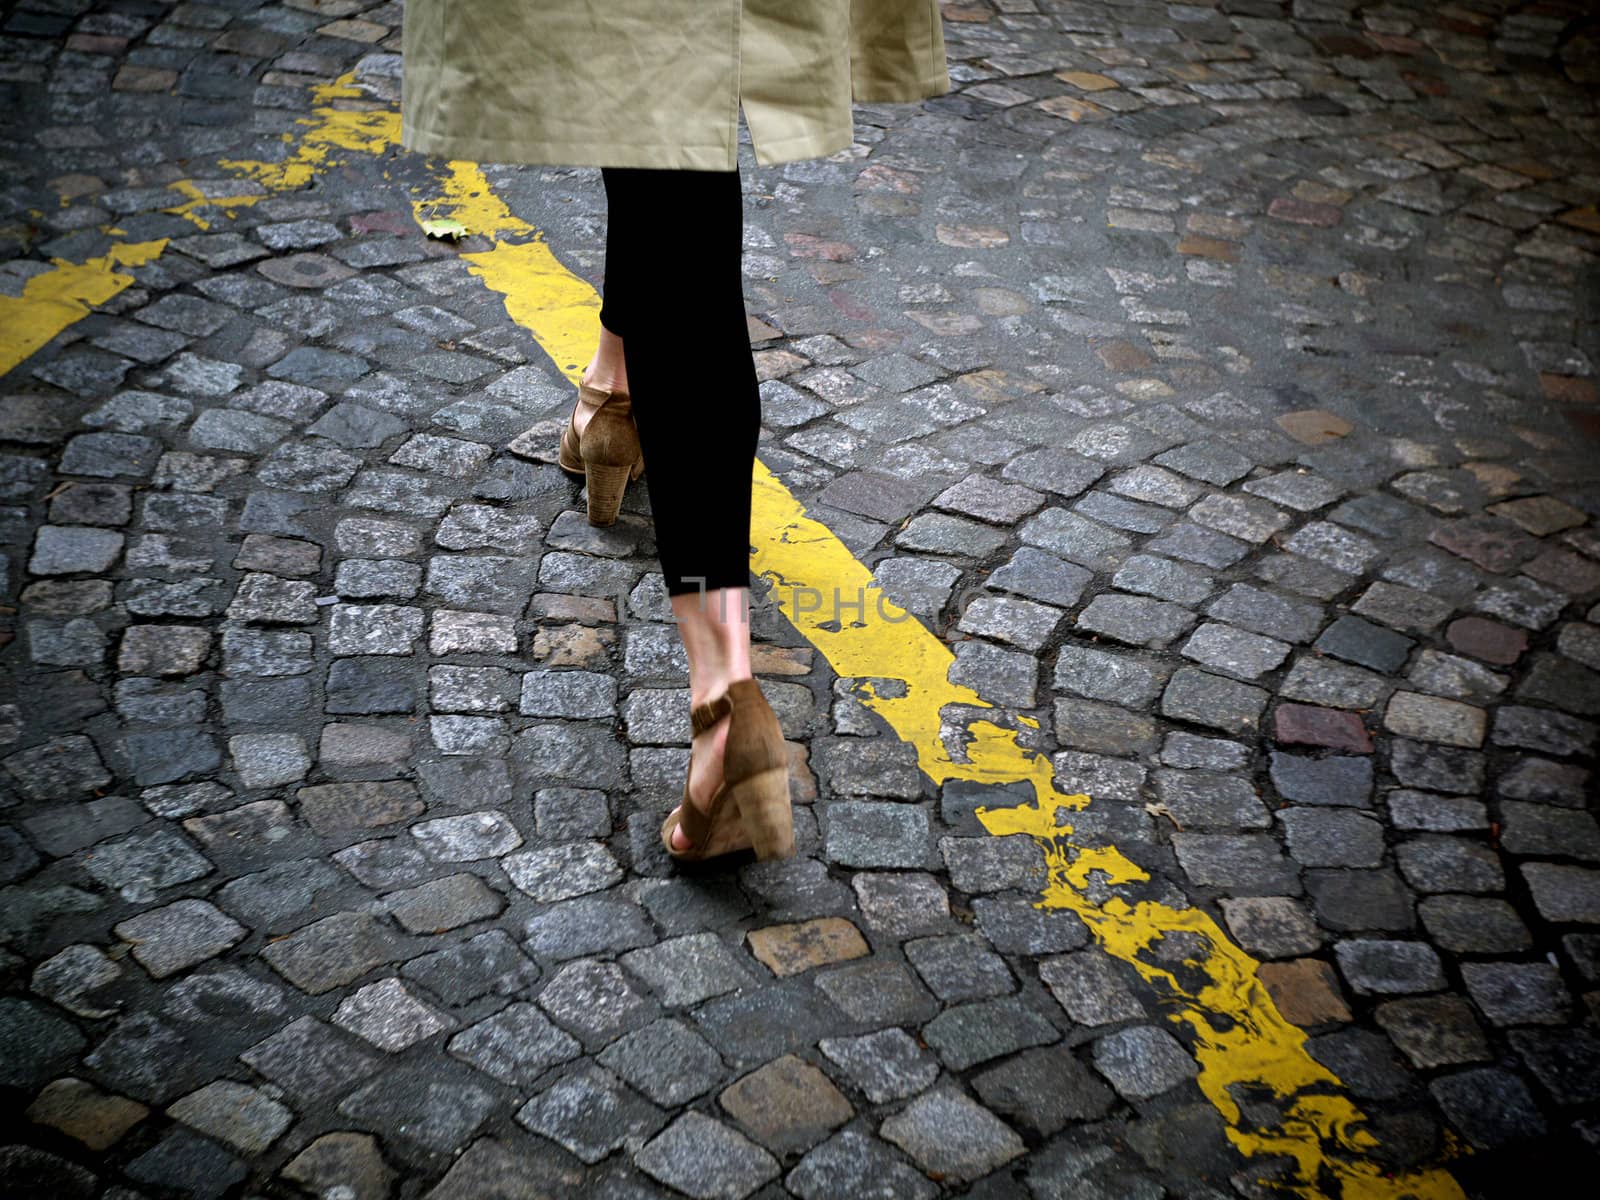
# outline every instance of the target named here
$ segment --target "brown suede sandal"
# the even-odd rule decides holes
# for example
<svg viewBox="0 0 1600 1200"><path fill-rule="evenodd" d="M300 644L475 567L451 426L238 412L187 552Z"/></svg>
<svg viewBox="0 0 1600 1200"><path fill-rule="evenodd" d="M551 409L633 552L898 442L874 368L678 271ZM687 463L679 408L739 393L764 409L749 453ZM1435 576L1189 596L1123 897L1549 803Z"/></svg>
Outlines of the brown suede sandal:
<svg viewBox="0 0 1600 1200"><path fill-rule="evenodd" d="M627 482L640 476L644 468L637 432L631 413L631 396L625 392L606 392L580 384L578 399L560 442L557 464L570 473L584 475L586 483L588 520L595 526L609 525L616 520Z"/></svg>
<svg viewBox="0 0 1600 1200"><path fill-rule="evenodd" d="M661 828L661 840L669 855L682 861L699 861L753 847L758 860L787 858L795 853L786 748L781 729L756 680L749 679L732 682L724 693L690 710L694 735L707 731L725 717L731 718L724 754L724 777L704 813L689 802L689 782L686 776L682 804L667 817ZM680 826L691 847L678 851L672 845L673 829Z"/></svg>

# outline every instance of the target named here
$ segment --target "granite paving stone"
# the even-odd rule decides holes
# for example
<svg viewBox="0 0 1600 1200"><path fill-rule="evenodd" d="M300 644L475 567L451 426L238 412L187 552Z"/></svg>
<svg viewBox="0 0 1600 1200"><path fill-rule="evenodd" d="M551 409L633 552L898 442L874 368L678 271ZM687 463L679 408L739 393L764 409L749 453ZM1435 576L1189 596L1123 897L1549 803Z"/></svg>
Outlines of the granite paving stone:
<svg viewBox="0 0 1600 1200"><path fill-rule="evenodd" d="M1256 729L1270 696L1265 690L1190 667L1182 667L1173 674L1162 696L1161 711L1165 716L1198 724L1233 734L1248 734Z"/></svg>
<svg viewBox="0 0 1600 1200"><path fill-rule="evenodd" d="M1303 903L1290 897L1238 897L1222 900L1221 904L1228 927L1242 947L1265 959L1284 958L1313 953L1321 947L1325 937Z"/></svg>
<svg viewBox="0 0 1600 1200"><path fill-rule="evenodd" d="M1136 1025L1099 1037L1093 1044L1092 1060L1094 1067L1122 1097L1133 1100L1144 1100L1168 1091L1199 1072L1198 1066L1183 1047L1170 1033L1151 1025Z"/></svg>
<svg viewBox="0 0 1600 1200"><path fill-rule="evenodd" d="M1395 860L1408 883L1421 892L1477 893L1498 891L1504 888L1505 875L1498 856L1488 847L1465 838L1436 835L1421 835L1400 843L1394 847Z"/></svg>
<svg viewBox="0 0 1600 1200"><path fill-rule="evenodd" d="M1338 618L1324 630L1315 642L1315 648L1327 654L1381 673L1390 673L1402 666L1415 643L1413 639L1355 616L1345 615Z"/></svg>
<svg viewBox="0 0 1600 1200"><path fill-rule="evenodd" d="M623 1033L644 1025L654 1013L654 1006L630 984L615 964L591 959L582 959L566 964L544 985L537 998L539 1005L561 1026L575 1033L590 1051L604 1045Z"/></svg>
<svg viewBox="0 0 1600 1200"><path fill-rule="evenodd" d="M156 979L164 978L220 954L244 938L249 930L205 900L187 899L159 908L148 910L115 926L113 931L130 944L132 956Z"/></svg>
<svg viewBox="0 0 1600 1200"><path fill-rule="evenodd" d="M1017 996L950 1007L922 1029L921 1038L953 1071L962 1071L977 1064L1014 1053L1024 1048L1052 1043L1061 1036L1054 1025Z"/></svg>
<svg viewBox="0 0 1600 1200"><path fill-rule="evenodd" d="M576 1057L580 1052L580 1043L554 1026L533 1003L520 1002L509 1005L494 1015L453 1035L445 1045L449 1053L503 1083L526 1088L551 1067Z"/></svg>
<svg viewBox="0 0 1600 1200"><path fill-rule="evenodd" d="M1491 1055L1489 1043L1471 1006L1461 997L1447 995L1384 1001L1375 1010L1375 1020L1413 1065L1425 1069L1487 1060Z"/></svg>
<svg viewBox="0 0 1600 1200"><path fill-rule="evenodd" d="M641 1098L608 1071L586 1064L562 1078L522 1106L516 1114L517 1123L552 1140L588 1164L596 1163L618 1148L638 1149L667 1119L660 1109Z"/></svg>
<svg viewBox="0 0 1600 1200"><path fill-rule="evenodd" d="M919 981L920 975L899 963L868 960L861 963L820 972L814 978L817 989L850 1019L866 1025L913 1024L930 1019L938 1010L938 1004L933 995Z"/></svg>
<svg viewBox="0 0 1600 1200"><path fill-rule="evenodd" d="M1003 959L990 950L984 940L971 933L910 941L905 946L906 956L919 976L938 997L947 1002L958 1002L1008 994L1016 988L1016 981Z"/></svg>
<svg viewBox="0 0 1600 1200"><path fill-rule="evenodd" d="M1078 616L1077 627L1090 635L1103 635L1119 642L1158 649L1165 647L1189 630L1195 623L1195 614L1179 605L1150 597L1107 592L1094 597Z"/></svg>
<svg viewBox="0 0 1600 1200"><path fill-rule="evenodd" d="M878 1140L846 1128L806 1154L783 1180L788 1189L805 1200L819 1200L843 1192L854 1195L884 1194L914 1200L928 1200L938 1194L938 1185L899 1159Z"/></svg>
<svg viewBox="0 0 1600 1200"><path fill-rule="evenodd" d="M384 1161L376 1139L369 1134L340 1131L319 1136L287 1163L283 1169L283 1176L307 1189L347 1187L358 1200L365 1200L382 1194L393 1184L394 1172Z"/></svg>
<svg viewBox="0 0 1600 1200"><path fill-rule="evenodd" d="M518 951L515 943L503 930L491 929L446 949L431 952L409 960L402 966L402 974L422 984L443 1002L454 1006L468 1004L485 995L517 995L526 992L540 977L539 967Z"/></svg>
<svg viewBox="0 0 1600 1200"><path fill-rule="evenodd" d="M62 1008L81 1017L98 1018L116 1016L117 1009L96 1000L95 993L111 986L124 976L123 968L96 947L85 945L69 946L41 963L34 969L28 984L32 991L49 999Z"/></svg>
<svg viewBox="0 0 1600 1200"><path fill-rule="evenodd" d="M135 1101L108 1093L82 1080L63 1078L47 1084L25 1114L35 1123L55 1129L96 1152L105 1151L148 1115L149 1109Z"/></svg>
<svg viewBox="0 0 1600 1200"><path fill-rule="evenodd" d="M1026 1148L1020 1137L1000 1119L955 1090L938 1090L924 1094L879 1127L879 1134L905 1151L924 1171L965 1181L976 1179L1022 1154Z"/></svg>
<svg viewBox="0 0 1600 1200"><path fill-rule="evenodd" d="M1562 1106L1590 1103L1596 1098L1595 1065L1600 1062L1600 1042L1589 1029L1581 1027L1561 1030L1535 1029L1514 1030L1508 1036L1511 1045L1521 1056L1542 1089Z"/></svg>
<svg viewBox="0 0 1600 1200"><path fill-rule="evenodd" d="M505 901L476 875L461 873L391 894L385 898L389 911L408 932L419 934L434 934L496 916L505 908Z"/></svg>
<svg viewBox="0 0 1600 1200"><path fill-rule="evenodd" d="M430 1069L401 1066L356 1089L339 1102L337 1111L348 1120L372 1124L409 1146L436 1153L465 1142L487 1118L495 1105L494 1093L479 1084L464 1069L456 1070L436 1065Z"/></svg>
<svg viewBox="0 0 1600 1200"><path fill-rule="evenodd" d="M459 1200L496 1193L519 1197L566 1192L579 1188L585 1173L569 1160L554 1153L547 1147L530 1139L498 1137L490 1134L477 1138L458 1156L429 1194L439 1200ZM470 1139L478 1126L465 1125L461 1141ZM356 21L350 23L362 28L370 23ZM380 34L386 27L376 26Z"/></svg>
<svg viewBox="0 0 1600 1200"><path fill-rule="evenodd" d="M127 1164L127 1175L137 1183L181 1189L188 1195L214 1200L244 1180L249 1175L244 1163L212 1141L182 1128L176 1128Z"/></svg>
<svg viewBox="0 0 1600 1200"><path fill-rule="evenodd" d="M1067 691L1093 699L1111 701L1129 707L1146 706L1160 694L1167 670L1153 659L1086 646L1066 644L1058 651L1052 685L1059 691Z"/></svg>
<svg viewBox="0 0 1600 1200"><path fill-rule="evenodd" d="M1336 931L1403 931L1415 928L1415 898L1397 872L1388 866L1373 870L1329 869L1307 869L1304 878L1305 888L1311 897L1318 922L1326 928Z"/></svg>
<svg viewBox="0 0 1600 1200"><path fill-rule="evenodd" d="M782 977L798 974L813 968L865 956L868 952L867 944L853 924L844 918L824 917L801 923L774 926L750 931L747 936L750 952L775 975Z"/></svg>
<svg viewBox="0 0 1600 1200"><path fill-rule="evenodd" d="M951 907L947 890L933 875L917 872L858 872L851 882L866 925L894 936L905 937L943 932L951 926Z"/></svg>
<svg viewBox="0 0 1600 1200"><path fill-rule="evenodd" d="M395 1053L457 1025L456 1019L420 999L397 980L391 978L361 987L343 1001L332 1017L333 1023L359 1036L385 1052Z"/></svg>
<svg viewBox="0 0 1600 1200"><path fill-rule="evenodd" d="M646 1175L703 1200L714 1197L738 1200L780 1174L780 1164L766 1151L726 1125L697 1112L686 1112L636 1153L633 1160Z"/></svg>
<svg viewBox="0 0 1600 1200"><path fill-rule="evenodd" d="M852 1105L818 1068L790 1054L771 1061L721 1092L717 1100L724 1111L766 1148L783 1155L806 1151L855 1114Z"/></svg>
<svg viewBox="0 0 1600 1200"><path fill-rule="evenodd" d="M888 1028L872 1034L849 1038L825 1038L818 1044L822 1053L845 1074L850 1083L861 1090L873 1103L880 1104L914 1095L924 1090L936 1080L940 1072L939 1064L928 1051L900 1028Z"/></svg>
<svg viewBox="0 0 1600 1200"><path fill-rule="evenodd" d="M184 1097L168 1106L167 1113L188 1127L228 1144L242 1154L259 1154L271 1146L293 1121L293 1111L256 1089L227 1080L219 1080Z"/></svg>
<svg viewBox="0 0 1600 1200"><path fill-rule="evenodd" d="M621 868L605 846L596 842L583 841L563 843L555 846L520 851L506 856L501 862L507 874L518 888L539 901L549 903L602 890L621 879Z"/></svg>
<svg viewBox="0 0 1600 1200"><path fill-rule="evenodd" d="M1183 656L1199 663L1242 679L1253 680L1279 666L1289 654L1290 646L1280 640L1243 631L1221 623L1211 622L1200 626L1179 649Z"/></svg>
<svg viewBox="0 0 1600 1200"><path fill-rule="evenodd" d="M623 966L649 984L663 1005L670 1007L692 1006L712 997L736 990L753 982L753 978L723 941L713 932L668 939L656 945L633 950L623 954L619 960Z"/></svg>
<svg viewBox="0 0 1600 1200"><path fill-rule="evenodd" d="M1526 1084L1515 1074L1495 1068L1478 1068L1441 1077L1429 1085L1429 1089L1455 1127L1460 1130L1469 1142L1480 1149L1489 1149L1506 1143L1534 1137L1544 1132L1546 1125Z"/></svg>
<svg viewBox="0 0 1600 1200"><path fill-rule="evenodd" d="M681 1021L663 1018L621 1037L599 1054L596 1061L603 1067L615 1073L657 1104L677 1107L708 1091L726 1074L723 1061L709 1043Z"/></svg>
<svg viewBox="0 0 1600 1200"><path fill-rule="evenodd" d="M383 1061L380 1055L363 1047L361 1043L311 1016L305 1014L240 1053L239 1058L301 1103L337 1095L382 1069Z"/></svg>
<svg viewBox="0 0 1600 1200"><path fill-rule="evenodd" d="M1423 942L1374 939L1351 939L1338 942L1334 947L1340 969L1352 988L1359 994L1382 994L1427 992L1441 989L1445 983L1438 954Z"/></svg>
<svg viewBox="0 0 1600 1200"><path fill-rule="evenodd" d="M1565 1024L1569 1014L1571 1001L1558 969L1549 963L1473 962L1463 964L1462 973L1467 990L1474 1003L1492 1024L1499 1026L1536 1024L1553 1025Z"/></svg>

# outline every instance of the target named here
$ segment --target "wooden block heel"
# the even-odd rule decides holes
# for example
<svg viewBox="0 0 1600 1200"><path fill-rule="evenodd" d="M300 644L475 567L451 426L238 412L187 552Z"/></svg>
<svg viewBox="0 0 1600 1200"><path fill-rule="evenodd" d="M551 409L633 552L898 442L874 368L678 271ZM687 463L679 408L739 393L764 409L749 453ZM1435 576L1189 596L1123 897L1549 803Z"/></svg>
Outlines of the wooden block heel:
<svg viewBox="0 0 1600 1200"><path fill-rule="evenodd" d="M587 494L587 518L592 525L603 526L614 523L618 515L625 490L630 477L631 466L617 466L585 461L584 465Z"/></svg>
<svg viewBox="0 0 1600 1200"><path fill-rule="evenodd" d="M750 839L758 861L791 857L795 851L787 765L768 769L743 779L731 789L740 820Z"/></svg>
<svg viewBox="0 0 1600 1200"><path fill-rule="evenodd" d="M628 482L642 472L643 466L638 437L631 413L631 398L624 392L605 394L576 437L577 456L582 466L587 488L587 516L591 525L604 526L615 523Z"/></svg>

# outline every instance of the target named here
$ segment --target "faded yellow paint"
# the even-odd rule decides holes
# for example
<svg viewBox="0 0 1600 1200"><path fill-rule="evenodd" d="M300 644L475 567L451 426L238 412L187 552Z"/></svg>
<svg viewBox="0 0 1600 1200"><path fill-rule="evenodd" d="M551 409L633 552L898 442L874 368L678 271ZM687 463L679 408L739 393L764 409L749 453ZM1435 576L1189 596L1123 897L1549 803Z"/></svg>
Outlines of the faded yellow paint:
<svg viewBox="0 0 1600 1200"><path fill-rule="evenodd" d="M163 240L113 246L106 255L77 264L54 258L52 269L27 279L20 297L0 296L0 377L8 373L62 331L86 315L95 306L107 302L134 282L134 278L118 269L141 266L157 258L168 243Z"/></svg>
<svg viewBox="0 0 1600 1200"><path fill-rule="evenodd" d="M1190 1029L1200 1088L1225 1119L1230 1139L1241 1154L1287 1163L1275 1188L1306 1200L1324 1196L1323 1181L1332 1180L1343 1200L1465 1200L1455 1180L1441 1168L1391 1177L1372 1159L1376 1141L1336 1076L1309 1056L1304 1032L1283 1019L1256 973L1258 965L1202 909L1118 898L1090 900L1091 883L1114 886L1144 882L1149 875L1115 848L1074 845L1071 814L1091 803L1086 795L1059 792L1048 758L1023 746L1019 725L1038 727L1027 717L945 723L946 708L993 708L971 689L948 681L954 654L922 624L883 597L867 568L758 460L753 472L752 567L782 611L842 678L857 680L856 695L916 750L920 767L932 779L1031 784L1034 801L1015 808L978 810L990 833L1035 837L1044 849L1051 874L1039 905L1078 913L1108 953L1129 963L1173 1002L1169 1019ZM597 339L599 296L556 262L536 229L512 215L472 164L451 163L437 197L413 205L418 222L446 220L496 241L490 250L463 255L486 285L503 296L512 317L529 329L569 380L576 380ZM1278 1119L1256 1126L1240 1107L1242 1094L1275 1099ZM1180 938L1182 972L1156 954L1166 938Z"/></svg>
<svg viewBox="0 0 1600 1200"><path fill-rule="evenodd" d="M337 150L376 155L400 143L400 113L390 108L338 107L339 101L360 101L362 96L353 72L313 89L315 104L310 117L299 120L307 129L283 134L283 140L295 148L281 163L250 160L220 160L221 167L259 182L270 192L298 189L309 184L318 173L337 163Z"/></svg>
<svg viewBox="0 0 1600 1200"><path fill-rule="evenodd" d="M188 197L185 203L167 208L162 211L188 220L203 231L211 230L211 222L195 211L204 208L221 210L224 217L230 220L235 217L238 209L251 206L269 197L267 192L215 198L206 195L200 187L191 180L183 179L168 185L170 189Z"/></svg>
<svg viewBox="0 0 1600 1200"><path fill-rule="evenodd" d="M281 162L221 159L220 167L260 184L263 191L246 195L210 197L192 180L184 179L168 186L186 196L185 202L162 211L187 219L202 230L210 230L211 222L197 210L216 209L232 220L238 209L254 205L274 193L306 187L321 172L339 162L337 151L376 155L400 143L400 116L393 109L352 107L355 102L363 102L353 73L347 73L332 82L312 88L314 105L310 116L299 120L302 130L283 133L282 138L292 149Z"/></svg>
<svg viewBox="0 0 1600 1200"><path fill-rule="evenodd" d="M198 210L215 209L231 220L239 209L258 203L274 192L306 186L318 172L337 163L336 150L376 155L399 143L400 115L391 109L360 109L338 105L359 100L361 94L352 72L312 90L316 104L310 117L302 119L305 131L284 136L294 149L281 164L227 159L220 165L263 185L262 193L210 198L193 180L180 180L168 186L186 197L185 203L162 210L185 218L204 231L212 225ZM117 266L139 266L160 256L168 239L143 243L114 245L106 255L77 265L55 260L55 269L28 280L20 297L0 297L0 375L6 374L63 330L127 287L133 279L116 271ZM112 227L104 231L114 236L122 232Z"/></svg>

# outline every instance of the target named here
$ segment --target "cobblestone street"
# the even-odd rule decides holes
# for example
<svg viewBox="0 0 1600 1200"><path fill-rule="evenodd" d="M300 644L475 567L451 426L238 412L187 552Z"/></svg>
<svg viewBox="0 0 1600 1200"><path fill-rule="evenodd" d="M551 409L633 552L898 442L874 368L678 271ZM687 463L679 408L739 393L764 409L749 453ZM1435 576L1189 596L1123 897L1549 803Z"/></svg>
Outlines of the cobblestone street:
<svg viewBox="0 0 1600 1200"><path fill-rule="evenodd" d="M533 1200L538 1197L1060 1200L1498 1200L1600 1165L1600 389L1600 13L1585 1L958 0L943 7L954 91L917 106L857 106L856 145L829 160L744 168L746 297L764 404L752 553L756 671L790 741L798 857L677 868L657 841L689 761L688 675L656 562L645 480L630 485L618 523L597 529L555 454L596 329L606 210L598 171L432 162L398 148L402 4L366 0L24 0L0 4L0 738L0 1192L28 1200ZM714 414L685 345L683 412Z"/></svg>

